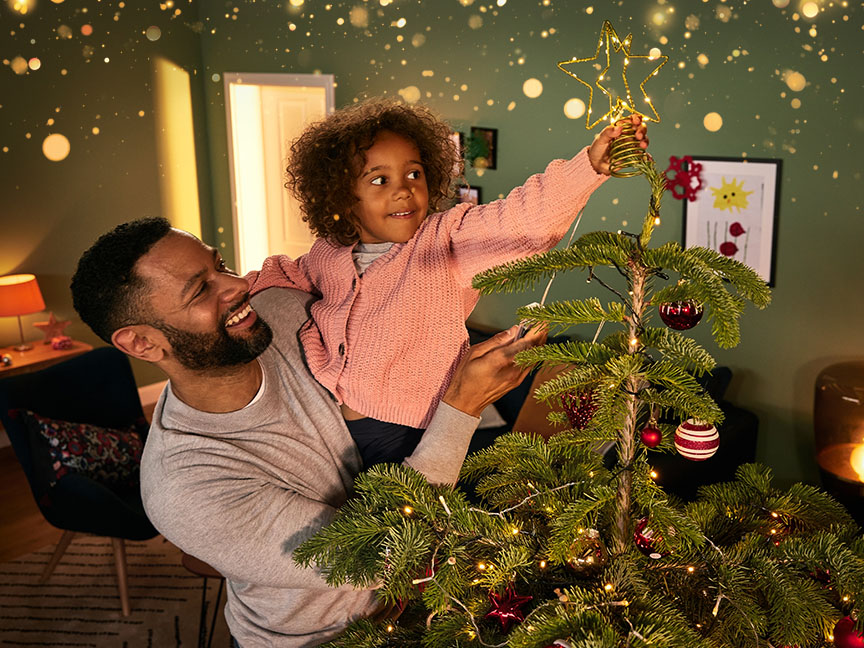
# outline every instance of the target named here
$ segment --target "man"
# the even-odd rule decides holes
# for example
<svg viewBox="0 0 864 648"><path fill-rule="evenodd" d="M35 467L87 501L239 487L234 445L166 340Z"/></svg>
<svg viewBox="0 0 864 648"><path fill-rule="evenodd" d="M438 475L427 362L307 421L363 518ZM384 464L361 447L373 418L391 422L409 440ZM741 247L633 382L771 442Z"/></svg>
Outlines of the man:
<svg viewBox="0 0 864 648"><path fill-rule="evenodd" d="M309 295L282 288L267 289L250 302L246 281L226 268L218 251L160 219L145 219L121 225L99 239L81 258L71 284L75 307L82 319L103 339L133 357L156 364L169 376L169 383L158 402L142 460L142 497L149 517L164 536L180 548L212 565L226 577L228 596L226 615L232 635L243 648L316 646L339 633L351 620L378 611L374 591L328 587L317 570L300 568L290 559L292 550L326 524L349 495L361 461L334 400L311 376L304 363L296 332L308 316ZM416 450L405 462L434 482L454 484L482 409L521 381L525 374L511 363L516 352L542 342L543 333L532 332L518 340L513 328L470 350Z"/></svg>

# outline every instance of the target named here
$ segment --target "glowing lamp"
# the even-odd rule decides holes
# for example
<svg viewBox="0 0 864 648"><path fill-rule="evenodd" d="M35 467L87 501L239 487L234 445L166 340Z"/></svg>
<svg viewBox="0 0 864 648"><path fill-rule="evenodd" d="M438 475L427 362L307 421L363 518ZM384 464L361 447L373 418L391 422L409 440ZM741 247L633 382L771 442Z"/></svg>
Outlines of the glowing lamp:
<svg viewBox="0 0 864 648"><path fill-rule="evenodd" d="M839 501L844 504L859 522L864 518L864 362L859 361L835 364L824 369L817 378L815 387L814 418L816 456L825 488Z"/></svg>
<svg viewBox="0 0 864 648"><path fill-rule="evenodd" d="M21 316L38 312L46 308L35 276L31 274L19 274L0 277L0 317L16 316L18 320L20 337L20 344L13 348L17 351L24 351L32 349L32 345L25 344Z"/></svg>

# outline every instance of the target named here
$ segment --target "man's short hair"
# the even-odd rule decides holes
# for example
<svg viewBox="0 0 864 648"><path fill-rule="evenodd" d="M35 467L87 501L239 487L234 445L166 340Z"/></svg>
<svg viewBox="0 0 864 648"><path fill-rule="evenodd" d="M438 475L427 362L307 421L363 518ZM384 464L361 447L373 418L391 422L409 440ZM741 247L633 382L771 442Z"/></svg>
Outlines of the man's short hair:
<svg viewBox="0 0 864 648"><path fill-rule="evenodd" d="M143 301L147 283L134 271L138 260L171 231L171 224L165 218L144 218L119 225L111 231L101 236L81 257L70 285L74 307L81 318L100 338L110 344L113 333L124 326L146 323L147 309Z"/></svg>

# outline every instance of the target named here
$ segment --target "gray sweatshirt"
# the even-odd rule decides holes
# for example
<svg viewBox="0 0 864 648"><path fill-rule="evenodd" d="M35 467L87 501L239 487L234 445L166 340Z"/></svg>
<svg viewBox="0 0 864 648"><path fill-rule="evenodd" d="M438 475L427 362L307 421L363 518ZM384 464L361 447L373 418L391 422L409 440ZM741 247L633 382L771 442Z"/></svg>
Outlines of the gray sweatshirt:
<svg viewBox="0 0 864 648"><path fill-rule="evenodd" d="M141 485L145 509L155 527L176 546L213 566L226 577L228 598L225 614L232 634L243 648L297 648L317 645L337 635L351 620L374 613L378 607L373 591L329 587L316 569L301 569L290 559L293 549L329 522L351 492L353 480L361 468L359 456L333 398L314 380L305 365L297 338L297 330L307 318L308 295L284 288L271 288L254 297L253 306L275 331L272 345L258 358L265 376L261 393L243 409L228 413L207 413L190 408L173 395L170 382L159 398L142 458ZM454 483L479 420L442 403L420 443L405 463L425 474L432 483Z"/></svg>

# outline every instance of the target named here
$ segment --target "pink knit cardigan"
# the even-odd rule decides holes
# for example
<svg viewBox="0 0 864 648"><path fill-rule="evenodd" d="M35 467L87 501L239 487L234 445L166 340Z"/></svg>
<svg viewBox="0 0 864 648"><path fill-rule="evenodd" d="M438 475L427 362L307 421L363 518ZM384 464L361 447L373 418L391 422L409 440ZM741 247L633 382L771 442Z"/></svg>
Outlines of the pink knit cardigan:
<svg viewBox="0 0 864 648"><path fill-rule="evenodd" d="M308 253L294 260L280 254L267 258L261 271L246 276L253 294L272 286L291 287L322 296L311 305L311 317L299 332L311 373L338 400L354 410L376 419L421 428L426 427L469 344L465 322L480 297L471 286L472 276L493 266L551 249L559 242L594 190L607 179L594 171L584 149L570 161L556 160L510 193L506 199L479 206L462 203L444 212L429 215L409 242L395 245L368 267L362 277L358 277L352 258L352 246L339 246L319 237Z"/></svg>

